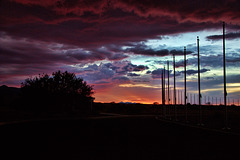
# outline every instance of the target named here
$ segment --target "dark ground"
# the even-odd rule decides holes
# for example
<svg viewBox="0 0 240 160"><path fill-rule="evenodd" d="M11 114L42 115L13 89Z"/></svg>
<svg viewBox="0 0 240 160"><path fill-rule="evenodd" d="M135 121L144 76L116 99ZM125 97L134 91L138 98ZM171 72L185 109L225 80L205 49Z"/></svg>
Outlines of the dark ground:
<svg viewBox="0 0 240 160"><path fill-rule="evenodd" d="M30 159L34 160L38 159L45 160L63 159L67 160L74 159L92 160L96 159L127 160L137 160L141 159L145 160L158 159L175 159L204 160L239 159L239 154L240 136L211 131L204 129L200 129L157 120L153 117L136 117L114 118L103 118L71 120L36 121L24 123L5 125L0 126L0 144L3 149L1 149L0 159Z"/></svg>

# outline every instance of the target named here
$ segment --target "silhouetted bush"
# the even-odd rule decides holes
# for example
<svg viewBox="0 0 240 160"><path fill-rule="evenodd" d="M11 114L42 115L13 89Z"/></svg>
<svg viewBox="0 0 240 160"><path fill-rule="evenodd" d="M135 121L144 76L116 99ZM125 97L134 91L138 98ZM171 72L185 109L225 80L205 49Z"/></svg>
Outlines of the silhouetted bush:
<svg viewBox="0 0 240 160"><path fill-rule="evenodd" d="M82 78L77 78L75 74L73 73L57 71L57 72L52 73L52 77L47 74L40 75L37 77L26 79L21 85L21 89L24 101L29 110L30 109L41 111L71 111L76 108L83 110L87 110L92 99L93 87L88 85Z"/></svg>

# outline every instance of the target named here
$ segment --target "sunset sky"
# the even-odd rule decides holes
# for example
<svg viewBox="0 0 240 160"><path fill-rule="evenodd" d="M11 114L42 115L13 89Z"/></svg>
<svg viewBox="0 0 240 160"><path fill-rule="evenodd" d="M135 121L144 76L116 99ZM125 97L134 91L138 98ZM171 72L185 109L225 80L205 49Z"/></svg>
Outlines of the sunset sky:
<svg viewBox="0 0 240 160"><path fill-rule="evenodd" d="M127 102L146 103L161 102L161 82L160 75L168 59L170 64L170 87L173 87L172 53L176 54L176 82L177 90L183 91L183 68L183 49L186 45L187 53L187 89L189 94L197 94L197 35L200 39L201 71L201 88L203 97L223 97L223 69L222 21L226 22L226 50L227 84L228 97L237 101L240 97L240 0L234 0L160 0L63 0L0 0L0 85L5 85L17 87L27 78L36 76L40 73L46 73L50 74L58 70L72 72L94 86L95 92L94 96L97 102Z"/></svg>

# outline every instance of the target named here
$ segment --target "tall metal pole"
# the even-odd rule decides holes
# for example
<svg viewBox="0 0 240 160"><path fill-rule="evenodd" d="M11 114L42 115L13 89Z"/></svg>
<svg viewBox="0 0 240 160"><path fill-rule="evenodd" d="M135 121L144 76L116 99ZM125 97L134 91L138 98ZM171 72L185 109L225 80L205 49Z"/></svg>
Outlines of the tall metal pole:
<svg viewBox="0 0 240 160"><path fill-rule="evenodd" d="M175 56L173 53L173 63L174 77L174 93L173 94L174 98L173 96L174 102L174 109L175 115L175 119L177 122L177 115L176 102L176 89L175 76Z"/></svg>
<svg viewBox="0 0 240 160"><path fill-rule="evenodd" d="M190 104L192 104L192 94L190 92Z"/></svg>
<svg viewBox="0 0 240 160"><path fill-rule="evenodd" d="M178 90L178 104L180 104L180 90Z"/></svg>
<svg viewBox="0 0 240 160"><path fill-rule="evenodd" d="M164 79L163 78L164 84L164 109L163 107L164 119L166 116L166 108L165 101L166 103L165 92L166 94L165 89L165 65L164 67L163 73Z"/></svg>
<svg viewBox="0 0 240 160"><path fill-rule="evenodd" d="M182 104L182 91L180 91L180 98L181 96L180 101L181 106Z"/></svg>
<svg viewBox="0 0 240 160"><path fill-rule="evenodd" d="M224 84L224 98L225 114L225 128L223 129L229 129L228 124L228 111L226 98L227 94L226 87L226 73L225 58L225 22L223 22L223 68Z"/></svg>
<svg viewBox="0 0 240 160"><path fill-rule="evenodd" d="M201 91L200 83L201 85L200 80L200 60L199 45L199 38L197 35L197 45L198 59L198 95L199 109L199 125L203 125L202 122L202 111L201 98L202 98Z"/></svg>
<svg viewBox="0 0 240 160"><path fill-rule="evenodd" d="M167 88L168 92L167 95L168 93L168 114L170 119L171 119L170 114L170 98L169 93L170 95L169 88L169 61L167 61L167 65L168 75L168 90Z"/></svg>
<svg viewBox="0 0 240 160"><path fill-rule="evenodd" d="M194 104L196 104L195 101L195 93L194 96Z"/></svg>
<svg viewBox="0 0 240 160"><path fill-rule="evenodd" d="M161 75L162 81L162 109L161 107L162 113L162 117L164 117L164 108L165 104L164 95L164 73L162 69L162 77Z"/></svg>
<svg viewBox="0 0 240 160"><path fill-rule="evenodd" d="M187 118L187 98L186 83L186 47L184 47L184 74L185 72L184 77L184 83L185 95L184 99L185 101L184 100L185 106L185 121L187 122L188 121Z"/></svg>
<svg viewBox="0 0 240 160"><path fill-rule="evenodd" d="M169 90L169 61L167 61L167 65L168 75L168 106L170 103Z"/></svg>
<svg viewBox="0 0 240 160"><path fill-rule="evenodd" d="M162 105L164 105L165 104L164 99L164 87L163 74L163 70L162 72Z"/></svg>

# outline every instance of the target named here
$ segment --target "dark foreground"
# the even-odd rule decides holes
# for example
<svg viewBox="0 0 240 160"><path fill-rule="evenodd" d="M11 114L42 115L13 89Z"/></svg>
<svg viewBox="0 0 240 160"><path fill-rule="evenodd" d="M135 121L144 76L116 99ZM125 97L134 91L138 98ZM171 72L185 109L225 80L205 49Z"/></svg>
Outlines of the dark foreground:
<svg viewBox="0 0 240 160"><path fill-rule="evenodd" d="M204 160L239 159L240 156L239 151L240 140L239 136L184 126L166 122L159 121L152 117L129 117L127 118L109 118L93 119L71 120L38 121L19 124L15 124L0 126L0 144L3 149L1 149L0 159L30 159L35 160L39 159L44 160L57 160L61 159L68 160L72 159L81 160L109 159L114 160L139 160L164 159Z"/></svg>

